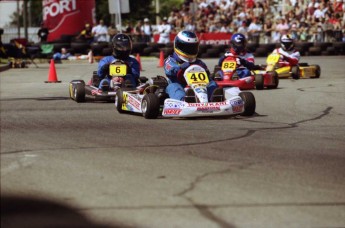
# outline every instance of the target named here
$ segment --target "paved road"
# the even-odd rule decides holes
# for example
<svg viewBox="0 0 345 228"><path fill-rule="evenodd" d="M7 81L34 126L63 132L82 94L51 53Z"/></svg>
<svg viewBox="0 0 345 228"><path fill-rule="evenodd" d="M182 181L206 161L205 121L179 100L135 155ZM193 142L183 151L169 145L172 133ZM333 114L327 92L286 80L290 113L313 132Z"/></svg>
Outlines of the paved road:
<svg viewBox="0 0 345 228"><path fill-rule="evenodd" d="M43 224L61 224L89 226L168 227L345 227L345 96L344 56L329 57L304 57L303 61L320 64L322 71L321 79L281 80L278 90L253 91L257 102L257 114L249 119L244 117L189 119L166 119L148 120L136 115L118 114L112 103L75 103L68 98L68 82L73 79L89 79L97 65L68 63L56 65L58 78L62 83L47 84L49 65L41 63L39 68L13 69L1 73L1 181L2 213L1 224ZM162 68L157 68L158 60L142 58L143 75L152 76L163 73ZM214 58L205 61L211 69L216 62ZM257 63L263 63L265 59L259 58Z"/></svg>

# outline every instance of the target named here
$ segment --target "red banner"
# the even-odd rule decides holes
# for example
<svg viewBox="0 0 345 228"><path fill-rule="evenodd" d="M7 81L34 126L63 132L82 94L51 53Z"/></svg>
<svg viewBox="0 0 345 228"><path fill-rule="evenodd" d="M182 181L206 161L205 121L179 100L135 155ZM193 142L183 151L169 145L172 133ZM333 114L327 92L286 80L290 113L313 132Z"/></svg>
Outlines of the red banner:
<svg viewBox="0 0 345 228"><path fill-rule="evenodd" d="M197 33L197 35L200 41L200 44L210 44L215 45L228 44L230 43L230 39L232 35L231 33ZM170 34L170 41L173 42L175 37L178 34ZM157 42L158 42L159 38L159 34L155 34L154 37L154 41Z"/></svg>
<svg viewBox="0 0 345 228"><path fill-rule="evenodd" d="M43 10L43 16L44 26L49 29L48 41L53 41L61 38L61 35L75 35L79 33L84 27L87 22L92 26L95 21L95 0L42 0Z"/></svg>

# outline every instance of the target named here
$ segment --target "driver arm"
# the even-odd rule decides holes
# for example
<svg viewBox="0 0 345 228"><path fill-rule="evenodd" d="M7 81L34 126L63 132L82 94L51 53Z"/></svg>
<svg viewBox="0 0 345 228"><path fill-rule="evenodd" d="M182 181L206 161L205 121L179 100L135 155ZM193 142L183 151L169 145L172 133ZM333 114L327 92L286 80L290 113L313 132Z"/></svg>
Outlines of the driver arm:
<svg viewBox="0 0 345 228"><path fill-rule="evenodd" d="M97 73L100 78L102 78L106 77L109 73L109 67L110 63L115 59L111 56L107 56L103 58L100 61L98 65L98 69Z"/></svg>

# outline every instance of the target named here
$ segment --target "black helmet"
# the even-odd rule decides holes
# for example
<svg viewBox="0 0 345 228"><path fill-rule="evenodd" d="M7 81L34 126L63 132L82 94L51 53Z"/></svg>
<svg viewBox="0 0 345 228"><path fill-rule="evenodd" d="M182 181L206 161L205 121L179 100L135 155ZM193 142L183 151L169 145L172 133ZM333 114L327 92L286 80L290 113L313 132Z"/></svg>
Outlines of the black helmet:
<svg viewBox="0 0 345 228"><path fill-rule="evenodd" d="M117 58L124 59L128 57L132 50L132 42L129 36L124 34L118 34L113 37L112 41L114 53Z"/></svg>
<svg viewBox="0 0 345 228"><path fill-rule="evenodd" d="M247 43L246 38L243 34L239 33L234 33L236 34L233 34L230 40L230 46L237 55L244 51Z"/></svg>

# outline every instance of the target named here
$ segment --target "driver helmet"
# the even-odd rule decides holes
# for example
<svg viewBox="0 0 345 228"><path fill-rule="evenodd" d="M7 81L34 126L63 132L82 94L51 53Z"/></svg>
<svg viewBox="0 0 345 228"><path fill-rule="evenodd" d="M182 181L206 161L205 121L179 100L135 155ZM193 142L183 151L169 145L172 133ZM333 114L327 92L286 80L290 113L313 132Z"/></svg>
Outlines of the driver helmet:
<svg viewBox="0 0 345 228"><path fill-rule="evenodd" d="M120 59L124 59L128 57L130 55L132 48L132 42L129 36L125 34L118 34L114 36L112 40L113 50L116 57Z"/></svg>
<svg viewBox="0 0 345 228"><path fill-rule="evenodd" d="M230 40L230 43L231 51L238 55L245 51L245 50L247 43L246 37L242 34L240 33L237 33L233 34Z"/></svg>
<svg viewBox="0 0 345 228"><path fill-rule="evenodd" d="M194 32L188 31L180 31L177 35L174 40L174 51L178 56L181 59L186 62L194 62L196 59L199 49L199 41L197 36Z"/></svg>
<svg viewBox="0 0 345 228"><path fill-rule="evenodd" d="M291 51L294 47L294 42L293 38L289 35L282 35L280 40L281 46L281 48L285 51Z"/></svg>

